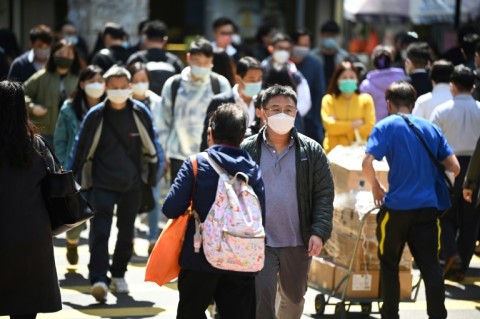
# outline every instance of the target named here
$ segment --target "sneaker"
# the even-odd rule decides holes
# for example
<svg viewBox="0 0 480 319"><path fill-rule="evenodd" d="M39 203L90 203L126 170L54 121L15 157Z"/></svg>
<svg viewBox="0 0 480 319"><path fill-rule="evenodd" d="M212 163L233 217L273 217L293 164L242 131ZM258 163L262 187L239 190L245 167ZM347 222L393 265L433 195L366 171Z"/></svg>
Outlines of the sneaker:
<svg viewBox="0 0 480 319"><path fill-rule="evenodd" d="M67 240L66 245L67 250L66 257L68 262L72 265L76 265L78 262L79 257L77 247L78 249L78 243L69 243Z"/></svg>
<svg viewBox="0 0 480 319"><path fill-rule="evenodd" d="M124 278L117 278L113 277L110 285L110 289L112 292L121 293L129 293L129 290L128 285Z"/></svg>
<svg viewBox="0 0 480 319"><path fill-rule="evenodd" d="M108 293L108 287L106 283L102 282L98 282L94 283L91 289L91 293L94 298L99 302L103 302L102 303L106 301L106 297Z"/></svg>

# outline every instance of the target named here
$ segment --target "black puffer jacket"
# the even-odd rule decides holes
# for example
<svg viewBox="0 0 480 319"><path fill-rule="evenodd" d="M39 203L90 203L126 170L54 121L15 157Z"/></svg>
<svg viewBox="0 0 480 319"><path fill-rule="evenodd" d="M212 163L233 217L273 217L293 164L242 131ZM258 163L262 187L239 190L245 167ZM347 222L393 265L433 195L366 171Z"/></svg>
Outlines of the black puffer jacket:
<svg viewBox="0 0 480 319"><path fill-rule="evenodd" d="M299 217L302 237L305 246L308 247L309 239L311 235L316 235L321 237L325 243L330 237L332 226L333 205L334 193L334 186L329 164L328 160L325 153L319 143L299 133L294 129L292 129L292 135L295 141L296 152L297 192ZM261 145L263 138L264 126L259 133L248 138L243 141L241 148L248 152L254 160L260 165L261 151ZM264 222L268 223L268 219Z"/></svg>

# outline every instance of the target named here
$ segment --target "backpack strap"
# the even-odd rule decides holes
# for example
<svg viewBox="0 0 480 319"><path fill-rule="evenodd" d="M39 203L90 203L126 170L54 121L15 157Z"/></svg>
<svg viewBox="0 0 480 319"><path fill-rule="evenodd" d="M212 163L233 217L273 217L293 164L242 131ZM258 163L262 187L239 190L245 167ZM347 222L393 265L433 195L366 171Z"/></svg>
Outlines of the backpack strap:
<svg viewBox="0 0 480 319"><path fill-rule="evenodd" d="M220 93L220 84L218 74L214 72L212 72L210 76L211 85L212 89L214 95L216 95Z"/></svg>
<svg viewBox="0 0 480 319"><path fill-rule="evenodd" d="M173 121L176 98L180 84L181 80L181 74L178 74L173 76L174 78L172 82L171 89L171 95L172 107L171 105L172 111L172 119Z"/></svg>
<svg viewBox="0 0 480 319"><path fill-rule="evenodd" d="M207 152L201 152L200 155L205 158L214 169L219 176L223 174L228 176L229 174L217 163L213 160ZM234 178L239 178L243 180L248 184L249 178L245 173L241 172L237 172L234 176Z"/></svg>

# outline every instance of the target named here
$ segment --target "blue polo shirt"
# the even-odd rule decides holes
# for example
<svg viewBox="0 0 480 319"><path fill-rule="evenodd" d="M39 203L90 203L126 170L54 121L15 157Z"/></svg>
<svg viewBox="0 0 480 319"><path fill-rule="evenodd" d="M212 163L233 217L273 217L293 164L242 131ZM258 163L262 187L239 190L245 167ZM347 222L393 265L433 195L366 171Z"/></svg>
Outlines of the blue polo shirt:
<svg viewBox="0 0 480 319"><path fill-rule="evenodd" d="M409 210L421 208L432 207L443 210L450 206L447 189L438 170L420 141L402 117L397 115L391 115L376 124L368 140L366 152L372 155L375 159L380 160L385 156L390 167L388 176L389 190L385 195L384 202L387 207L394 210ZM425 141L437 158L441 162L453 153L444 136L441 129L422 118L411 115L407 115L413 124L419 129Z"/></svg>

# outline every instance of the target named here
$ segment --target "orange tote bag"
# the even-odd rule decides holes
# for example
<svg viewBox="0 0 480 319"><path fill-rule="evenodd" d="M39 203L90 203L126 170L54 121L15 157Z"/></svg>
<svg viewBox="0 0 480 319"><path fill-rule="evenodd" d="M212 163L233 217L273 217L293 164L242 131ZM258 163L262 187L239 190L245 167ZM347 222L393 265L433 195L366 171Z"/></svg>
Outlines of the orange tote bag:
<svg viewBox="0 0 480 319"><path fill-rule="evenodd" d="M192 213L193 191L190 205L185 214L182 215L175 219L170 219L157 241L147 262L145 277L145 281L149 281L154 282L161 286L178 277L180 271L179 258L183 243L187 225ZM190 156L194 175L194 186L197 173L197 165L196 156Z"/></svg>

